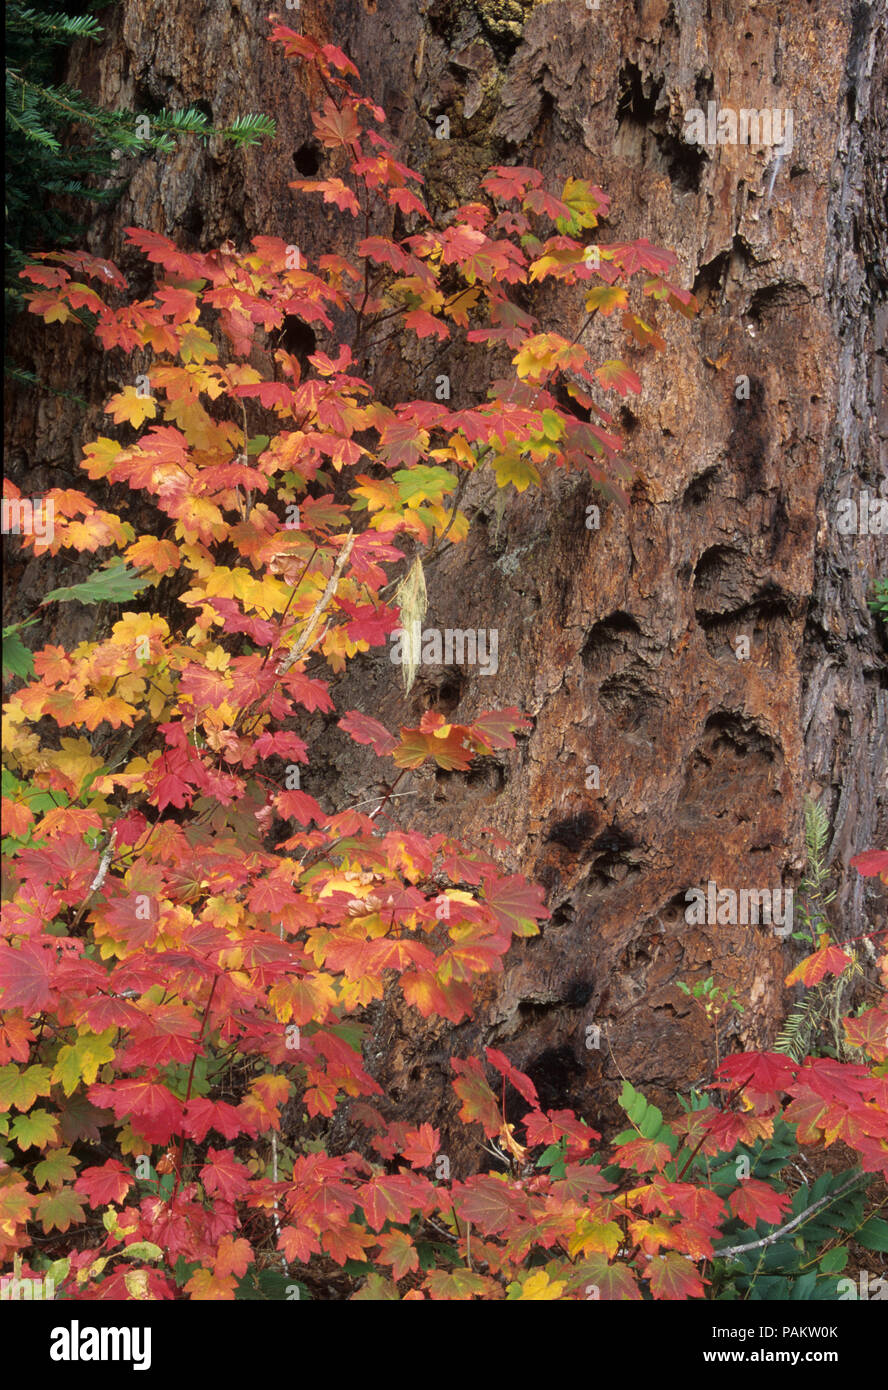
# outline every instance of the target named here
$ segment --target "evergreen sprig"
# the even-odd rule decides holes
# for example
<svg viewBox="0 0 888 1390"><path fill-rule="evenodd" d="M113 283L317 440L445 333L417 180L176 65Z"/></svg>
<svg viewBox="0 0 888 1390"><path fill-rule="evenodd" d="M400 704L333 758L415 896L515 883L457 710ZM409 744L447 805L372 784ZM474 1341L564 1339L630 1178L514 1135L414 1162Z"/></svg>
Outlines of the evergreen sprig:
<svg viewBox="0 0 888 1390"><path fill-rule="evenodd" d="M127 171L123 158L173 152L179 139L193 135L205 141L217 136L240 147L255 145L275 134L275 122L267 115L252 113L240 116L226 126L215 126L199 107L155 113L103 108L90 101L80 90L59 80L67 46L78 40L100 42L105 32L92 11L102 7L94 2L81 7L88 12L74 15L36 4L26 6L9 0L6 7L6 124L7 156L5 201L7 269L7 300L20 301L18 273L30 252L68 245L84 232L53 200L62 196L102 204L117 198L127 183Z"/></svg>

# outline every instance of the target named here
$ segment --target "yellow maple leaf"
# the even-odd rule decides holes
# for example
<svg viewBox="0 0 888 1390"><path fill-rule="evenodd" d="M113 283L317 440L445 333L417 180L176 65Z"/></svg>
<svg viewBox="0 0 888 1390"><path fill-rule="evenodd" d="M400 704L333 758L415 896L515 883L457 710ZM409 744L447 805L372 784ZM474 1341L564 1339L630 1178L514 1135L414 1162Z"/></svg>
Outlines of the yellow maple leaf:
<svg viewBox="0 0 888 1390"><path fill-rule="evenodd" d="M60 741L62 749L45 753L38 765L38 771L51 770L64 778L70 795L75 798L79 795L83 783L87 776L103 766L103 760L93 754L89 741L84 738L63 737Z"/></svg>
<svg viewBox="0 0 888 1390"><path fill-rule="evenodd" d="M548 1273L544 1270L539 1270L528 1276L521 1287L521 1292L517 1301L548 1301L559 1300L566 1285L566 1281L550 1280Z"/></svg>
<svg viewBox="0 0 888 1390"><path fill-rule="evenodd" d="M394 511L399 510L400 502L400 494L397 486L391 479L373 479L363 475L358 476L358 486L350 490L353 496L366 498L369 511L376 511L384 507Z"/></svg>
<svg viewBox="0 0 888 1390"><path fill-rule="evenodd" d="M528 340L512 360L516 368L518 376L524 379L538 380L555 366L559 356L555 346L549 342L549 335L537 335Z"/></svg>
<svg viewBox="0 0 888 1390"><path fill-rule="evenodd" d="M135 387L127 386L120 392L111 397L104 412L112 415L116 423L128 423L135 427L140 426L147 419L155 418L157 411L157 404L152 396L139 394Z"/></svg>
<svg viewBox="0 0 888 1390"><path fill-rule="evenodd" d="M125 452L117 441L101 435L98 440L92 442L83 448L84 458L81 465L92 481L106 476L120 455Z"/></svg>
<svg viewBox="0 0 888 1390"><path fill-rule="evenodd" d="M201 364L208 360L215 360L218 356L218 352L208 332L199 325L191 324L186 330L181 339L179 354L183 362L195 362Z"/></svg>
<svg viewBox="0 0 888 1390"><path fill-rule="evenodd" d="M569 1242L568 1250L572 1257L581 1251L585 1253L593 1252L606 1254L611 1259L621 1244L622 1230L615 1222L600 1222L584 1217L579 1221Z"/></svg>
<svg viewBox="0 0 888 1390"><path fill-rule="evenodd" d="M86 728L92 732L102 723L107 721L114 729L123 724L133 728L134 717L138 714L138 709L117 696L111 695L90 696L79 702L78 713Z"/></svg>
<svg viewBox="0 0 888 1390"><path fill-rule="evenodd" d="M252 579L249 575L244 575L242 600L246 611L260 610L266 613L284 613L290 597L290 587L271 575L260 581Z"/></svg>
<svg viewBox="0 0 888 1390"><path fill-rule="evenodd" d="M99 1034L88 1032L80 1034L73 1044L64 1044L60 1049L52 1073L52 1079L60 1083L67 1096L71 1096L81 1080L90 1085L95 1082L99 1067L114 1060L115 1050L111 1043L116 1030L112 1027Z"/></svg>
<svg viewBox="0 0 888 1390"><path fill-rule="evenodd" d="M175 527L176 535L190 542L198 540L208 543L213 540L222 541L226 536L229 529L216 505L205 498L190 495L173 508L169 508L171 514L180 514Z"/></svg>

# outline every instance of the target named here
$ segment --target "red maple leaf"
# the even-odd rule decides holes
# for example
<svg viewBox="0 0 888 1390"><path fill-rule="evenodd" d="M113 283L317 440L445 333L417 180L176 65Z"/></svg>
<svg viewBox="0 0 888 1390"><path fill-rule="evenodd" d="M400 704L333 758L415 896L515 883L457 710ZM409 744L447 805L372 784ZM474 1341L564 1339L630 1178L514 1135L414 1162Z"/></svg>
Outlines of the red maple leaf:
<svg viewBox="0 0 888 1390"><path fill-rule="evenodd" d="M362 133L352 103L345 103L339 109L330 97L326 97L321 112L312 112L312 120L316 133L325 147L332 148L356 146Z"/></svg>
<svg viewBox="0 0 888 1390"><path fill-rule="evenodd" d="M523 1216L530 1216L529 1195L505 1181L486 1175L477 1175L460 1184L454 1184L452 1190L453 1202L459 1214L478 1228L486 1235L494 1235L509 1229Z"/></svg>
<svg viewBox="0 0 888 1390"><path fill-rule="evenodd" d="M135 1180L132 1172L116 1159L109 1159L103 1165L90 1167L83 1169L74 1184L75 1189L87 1196L90 1207L95 1208L114 1204L121 1205Z"/></svg>
<svg viewBox="0 0 888 1390"><path fill-rule="evenodd" d="M298 790L280 792L274 799L275 809L282 819L293 818L303 825L307 825L312 820L321 825L325 820L325 814L316 800L308 794Z"/></svg>
<svg viewBox="0 0 888 1390"><path fill-rule="evenodd" d="M503 929L517 936L529 936L537 933L536 921L550 918L551 914L542 901L544 891L539 884L531 884L521 875L498 878L488 874L484 881L484 897Z"/></svg>
<svg viewBox="0 0 888 1390"><path fill-rule="evenodd" d="M232 1139L242 1132L251 1132L244 1126L243 1113L226 1102L216 1101L203 1097L197 1097L190 1100L186 1105L181 1128L183 1133L201 1144L211 1128L227 1139Z"/></svg>
<svg viewBox="0 0 888 1390"><path fill-rule="evenodd" d="M642 269L648 270L657 275L662 274L669 270L678 262L674 253L652 245L646 237L633 242L622 242L602 245L601 250L609 252L609 258L622 268L624 274L631 275Z"/></svg>
<svg viewBox="0 0 888 1390"><path fill-rule="evenodd" d="M422 1168L427 1166L432 1162L437 1151L440 1146L440 1136L438 1130L433 1128L430 1124L424 1122L416 1129L407 1129L401 1151L403 1157L415 1168Z"/></svg>
<svg viewBox="0 0 888 1390"><path fill-rule="evenodd" d="M485 747L496 750L516 747L513 735L515 731L526 732L532 728L532 721L528 719L514 706L509 706L499 710L484 711L474 719L468 727L469 733Z"/></svg>
<svg viewBox="0 0 888 1390"><path fill-rule="evenodd" d="M614 1154L617 1162L625 1169L633 1168L640 1173L647 1173L653 1170L661 1173L673 1155L667 1144L642 1137L614 1147Z"/></svg>
<svg viewBox="0 0 888 1390"><path fill-rule="evenodd" d="M715 1069L718 1080L712 1083L715 1087L725 1090L734 1090L740 1083L748 1080L749 1089L763 1095L768 1095L783 1092L794 1079L797 1069L794 1063L783 1054L765 1053L740 1053L727 1058Z"/></svg>
<svg viewBox="0 0 888 1390"><path fill-rule="evenodd" d="M20 1007L28 1014L37 1013L54 1005L55 995L50 985L54 961L52 953L33 941L26 941L16 950L5 944L0 945L0 990L2 994L0 1001L4 1010Z"/></svg>
<svg viewBox="0 0 888 1390"><path fill-rule="evenodd" d="M200 1171L201 1180L207 1193L216 1193L229 1200L233 1201L244 1195L250 1188L252 1181L252 1175L247 1167L236 1160L230 1150L218 1150L210 1148L207 1155L207 1160Z"/></svg>
<svg viewBox="0 0 888 1390"><path fill-rule="evenodd" d="M180 1125L183 1107L164 1084L151 1075L140 1078L119 1079L110 1083L93 1085L88 1092L88 1098L98 1106L111 1108L118 1120L131 1120L134 1128L149 1143L165 1144Z"/></svg>
<svg viewBox="0 0 888 1390"><path fill-rule="evenodd" d="M475 1058L470 1057L464 1061L453 1056L450 1063L457 1077L451 1084L463 1103L459 1113L466 1122L479 1121L489 1139L500 1133L503 1122L498 1103L484 1075L480 1062Z"/></svg>
<svg viewBox="0 0 888 1390"><path fill-rule="evenodd" d="M165 269L190 280L207 278L209 273L206 258L182 253L169 239L157 233L143 229L129 227L124 229L127 240L144 252L149 261L163 265Z"/></svg>
<svg viewBox="0 0 888 1390"><path fill-rule="evenodd" d="M888 883L888 851L881 850L868 850L856 856L850 860L850 865L858 869L861 874L866 877L878 875L884 883Z"/></svg>
<svg viewBox="0 0 888 1390"><path fill-rule="evenodd" d="M497 1050L487 1047L485 1051L488 1060L519 1092L525 1100L535 1108L539 1110L539 1101L535 1085L528 1076L514 1068L505 1055Z"/></svg>
<svg viewBox="0 0 888 1390"><path fill-rule="evenodd" d="M542 183L542 175L538 169L522 166L493 166L480 185L493 197L506 201L511 201L522 197L528 187L539 188Z"/></svg>
<svg viewBox="0 0 888 1390"><path fill-rule="evenodd" d="M789 1194L778 1192L766 1182L750 1177L740 1182L736 1190L729 1195L728 1202L731 1213L749 1227L754 1230L759 1220L770 1224L777 1224L785 1211L791 1207L791 1198Z"/></svg>
<svg viewBox="0 0 888 1390"><path fill-rule="evenodd" d="M417 1210L425 1212L430 1209L435 1199L436 1189L427 1179L418 1174L404 1172L393 1176L375 1177L360 1187L357 1196L372 1229L379 1231L387 1220L397 1223L406 1224Z"/></svg>

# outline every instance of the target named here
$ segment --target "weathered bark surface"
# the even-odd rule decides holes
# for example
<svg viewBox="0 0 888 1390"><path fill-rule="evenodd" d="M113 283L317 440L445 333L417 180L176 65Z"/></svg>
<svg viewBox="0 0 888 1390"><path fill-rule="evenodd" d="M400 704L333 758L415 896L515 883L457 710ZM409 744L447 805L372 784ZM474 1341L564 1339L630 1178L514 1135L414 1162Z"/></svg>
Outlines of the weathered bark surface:
<svg viewBox="0 0 888 1390"><path fill-rule="evenodd" d="M837 499L885 490L885 297L886 3L814 5L695 0L603 0L597 12L578 0L435 0L421 7L398 0L306 1L284 21L339 43L358 63L365 91L383 105L406 161L426 173L431 203L440 211L477 195L477 181L492 161L538 164L552 184L570 174L602 184L615 203L602 240L644 237L677 250L682 276L702 301L698 318L666 322L667 351L641 363L645 391L623 415L630 460L640 471L629 514L605 504L599 531L585 529L586 505L596 499L582 478L558 475L495 512L495 489L477 480L467 496L473 532L430 567L428 627L499 629L499 672L424 668L408 700L386 655L361 661L341 683L337 703L406 724L427 701L464 719L488 706L517 704L535 723L514 754L468 777L416 776L397 805L402 821L478 841L489 824L514 841L513 867L545 883L553 916L538 938L515 947L504 976L493 979L472 1028L407 1027L388 1002L378 1009L370 1062L413 1118L428 1118L449 1103L448 1055L480 1039L502 1047L535 1078L545 1104L575 1105L593 1121L622 1073L657 1099L705 1074L714 1054L711 1031L676 985L712 975L747 1005L733 1042L768 1046L782 1017L789 948L764 926L687 926L684 895L689 886L795 887L803 864L802 800L822 793L832 820L837 919L848 936L885 923L884 907L846 866L854 852L886 841L886 640L865 606L884 538L839 535ZM311 152L305 75L267 46L264 8L248 0L198 10L180 0L125 0L107 13L111 36L101 53L78 52L70 75L94 97L114 104L208 100L219 123L248 108L275 115L279 140L243 155L221 146L142 164L116 214L94 225L93 243L119 258L124 225L146 225L201 247L267 233L299 242L310 260L351 233L345 219L286 187ZM79 442L97 427L57 400L39 406L22 396L11 406L11 432L30 491L75 474ZM705 104L793 111L794 149L775 171L771 151L736 145L693 148L681 142L685 111ZM375 368L389 398L432 396L436 374L450 373L455 407L482 399L492 367L484 355L438 356L394 344ZM310 733L318 772L305 785L329 807L380 787L380 764L318 725ZM101 355L38 327L27 331L36 367L95 400L105 381ZM543 324L573 335L581 306L549 290L534 302ZM25 603L47 579L32 566L18 576ZM451 140L435 139L437 116L450 117ZM600 1050L585 1047L589 1024L603 1029ZM587 342L609 355L607 327ZM600 768L599 789L587 789L587 766ZM734 393L738 376L749 376L749 400ZM746 636L750 659L736 659L736 639Z"/></svg>

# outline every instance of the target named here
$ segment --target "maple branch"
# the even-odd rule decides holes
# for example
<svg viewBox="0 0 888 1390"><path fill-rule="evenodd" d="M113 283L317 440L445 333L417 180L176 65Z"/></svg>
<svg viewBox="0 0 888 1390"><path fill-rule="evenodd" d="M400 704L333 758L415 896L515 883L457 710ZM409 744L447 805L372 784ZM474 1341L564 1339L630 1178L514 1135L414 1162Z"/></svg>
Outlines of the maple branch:
<svg viewBox="0 0 888 1390"><path fill-rule="evenodd" d="M111 830L108 843L102 854L97 872L89 888L89 896L91 896L101 888L105 880L112 857L117 834L116 830Z"/></svg>
<svg viewBox="0 0 888 1390"><path fill-rule="evenodd" d="M289 654L276 668L276 674L281 675L286 673L306 650L317 627L320 618L334 596L341 576L352 550L357 537L354 531L349 531L342 549L323 593L309 616L308 622L296 644L291 648Z"/></svg>
<svg viewBox="0 0 888 1390"><path fill-rule="evenodd" d="M854 1175L836 1191L821 1198L790 1221L767 1236L752 1242L715 1250L713 1259L721 1259L772 1245L783 1235L788 1233L823 1206L839 1198L866 1174L859 1172Z"/></svg>
<svg viewBox="0 0 888 1390"><path fill-rule="evenodd" d="M116 830L112 830L107 844L100 858L99 866L76 917L69 930L69 936L73 934L83 918L95 893L99 891L105 881L112 858L117 834Z"/></svg>
<svg viewBox="0 0 888 1390"><path fill-rule="evenodd" d="M295 585L291 586L291 592L286 605L278 621L278 628L279 632L283 627L285 618L294 599L299 586L304 578L315 556L318 552L318 547L316 544L311 555L305 565ZM264 669L272 649L270 645L266 651L260 670Z"/></svg>

